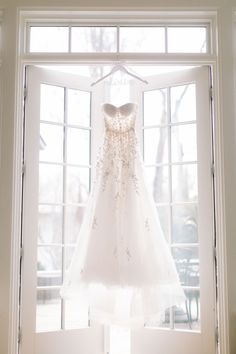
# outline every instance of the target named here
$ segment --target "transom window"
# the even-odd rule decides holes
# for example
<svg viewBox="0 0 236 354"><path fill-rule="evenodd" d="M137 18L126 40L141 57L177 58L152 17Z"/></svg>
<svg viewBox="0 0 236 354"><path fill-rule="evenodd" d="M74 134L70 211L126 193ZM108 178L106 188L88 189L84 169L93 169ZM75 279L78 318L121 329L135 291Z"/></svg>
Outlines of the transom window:
<svg viewBox="0 0 236 354"><path fill-rule="evenodd" d="M64 25L60 26L46 25L30 25L28 28L28 46L27 51L31 53L104 53L200 53L204 54L209 52L209 24L187 25L186 24L149 26L144 25L120 26L94 26Z"/></svg>

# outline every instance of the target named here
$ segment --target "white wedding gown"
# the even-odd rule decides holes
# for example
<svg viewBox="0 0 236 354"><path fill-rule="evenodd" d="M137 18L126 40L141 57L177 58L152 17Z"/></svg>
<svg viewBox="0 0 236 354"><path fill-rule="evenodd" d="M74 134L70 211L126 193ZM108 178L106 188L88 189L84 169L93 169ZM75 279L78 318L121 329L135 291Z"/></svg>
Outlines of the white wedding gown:
<svg viewBox="0 0 236 354"><path fill-rule="evenodd" d="M103 144L98 155L96 177L88 201L82 225L79 234L74 255L59 293L63 298L77 297L79 302L82 297L89 307L90 319L107 324L121 325L136 328L144 325L149 321L155 321L159 322L164 310L174 305L181 305L185 299L185 295L180 283L173 259L163 234L154 202L146 187L144 177L144 169L138 148L135 130L135 120L137 108L136 103L128 103L118 107L108 103L102 106L105 125L105 134Z"/></svg>

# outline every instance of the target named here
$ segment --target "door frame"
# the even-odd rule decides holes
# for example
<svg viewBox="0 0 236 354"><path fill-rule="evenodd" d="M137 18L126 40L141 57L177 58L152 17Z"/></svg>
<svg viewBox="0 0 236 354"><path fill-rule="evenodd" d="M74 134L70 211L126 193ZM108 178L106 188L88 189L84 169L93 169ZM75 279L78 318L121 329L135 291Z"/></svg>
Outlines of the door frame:
<svg viewBox="0 0 236 354"><path fill-rule="evenodd" d="M35 9L26 14L27 11L18 11L19 38L17 42L18 46L17 66L15 76L16 93L15 108L15 131L13 151L14 155L13 166L13 171L12 220L11 268L10 281L10 335L9 344L11 354L16 354L19 347L18 344L21 335L20 330L19 300L20 294L20 272L22 256L21 231L22 225L21 212L23 200L22 196L24 173L23 158L22 154L23 148L24 126L24 102L26 98L25 85L25 66L31 64L58 64L65 65L77 63L80 64L91 62L91 56L67 55L23 55L21 49L24 42L26 17L35 17ZM222 128L223 124L222 110L220 99L222 90L221 85L221 71L219 59L216 53L203 56L195 55L173 55L169 54L161 55L152 55L145 62L145 55L138 56L136 61L134 53L130 56L124 55L125 62L133 63L143 63L181 65L209 65L211 69L212 80L214 83L214 87L211 93L212 97L212 106L214 130L212 136L212 151L215 163L213 167L214 171L214 194L215 216L215 228L216 246L215 253L218 265L217 280L218 287L222 290L218 294L218 323L220 323L217 336L220 338L219 343L219 350L225 354L229 354L228 321L228 300L227 277L226 236L225 198L224 181L224 147L223 132ZM167 22L169 12L169 17L179 19L181 15L181 13L157 8L149 12L144 12L145 20L147 24L153 20L153 16L160 18L160 12ZM92 21L89 13L97 14L97 18L102 19L104 13L112 18L112 14L117 17L117 12L113 11L92 11L88 8L86 12L90 23L94 22ZM118 58L114 53L114 57L98 56L92 60L94 64L98 63L119 61L123 58ZM119 15L125 19L128 17L134 19L137 14L136 10L123 12L119 8ZM212 22L216 29L217 13L210 11L208 16ZM197 11L189 11L188 17L194 19L194 16L205 18L202 12L199 15ZM48 12L46 8L39 11L38 16L44 19L48 17ZM68 8L67 16L70 13ZM56 16L60 17L57 12Z"/></svg>

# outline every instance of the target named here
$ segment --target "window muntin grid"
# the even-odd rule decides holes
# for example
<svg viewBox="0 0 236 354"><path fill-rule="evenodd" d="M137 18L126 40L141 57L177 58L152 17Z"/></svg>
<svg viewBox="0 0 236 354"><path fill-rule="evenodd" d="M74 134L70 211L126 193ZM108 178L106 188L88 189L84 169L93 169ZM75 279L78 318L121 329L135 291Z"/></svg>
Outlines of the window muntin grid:
<svg viewBox="0 0 236 354"><path fill-rule="evenodd" d="M180 22L180 24L136 25L119 25L115 26L103 25L56 25L30 24L27 28L28 43L27 48L28 53L102 53L162 53L182 53L205 54L209 53L210 49L209 23L187 25ZM59 32L63 33L62 37Z"/></svg>
<svg viewBox="0 0 236 354"><path fill-rule="evenodd" d="M86 91L72 89L65 87L46 84L41 84L40 121L39 177L39 221L37 249L37 286L36 291L37 303L36 326L36 332L56 330L63 328L77 328L87 326L87 313L84 308L78 309L80 316L71 316L72 308L71 300L65 301L60 298L59 291L67 268L74 250L86 203L90 190L91 168L90 158L91 142L91 93ZM75 140L70 135L71 130L80 134L74 134L77 140L75 151L70 148L70 142ZM78 113L78 119L70 112L74 110ZM84 141L82 133L87 135Z"/></svg>
<svg viewBox="0 0 236 354"><path fill-rule="evenodd" d="M196 129L197 125L196 116L196 101L195 83L188 84L146 91L143 94L143 124L142 128L143 148L143 155L148 186L155 202L163 231L174 258L180 279L189 302L189 309L185 302L178 308L166 310L161 327L200 331L201 327L200 318L200 294L199 271L199 246L197 225L198 209L197 174L197 152ZM181 136L179 129L186 131ZM150 323L149 326L155 326L155 323ZM178 149L180 154L175 153ZM152 107L151 112L148 106Z"/></svg>

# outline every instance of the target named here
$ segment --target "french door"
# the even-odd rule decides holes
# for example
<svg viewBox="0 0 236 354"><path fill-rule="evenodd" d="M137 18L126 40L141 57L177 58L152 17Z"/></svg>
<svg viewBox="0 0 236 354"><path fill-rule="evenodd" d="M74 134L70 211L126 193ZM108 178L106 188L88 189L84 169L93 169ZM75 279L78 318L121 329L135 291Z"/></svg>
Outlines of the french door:
<svg viewBox="0 0 236 354"><path fill-rule="evenodd" d="M22 296L21 311L22 341L21 346L22 354L51 354L108 352L115 344L104 340L108 334L103 327L93 324L89 326L88 308L79 308L75 302L60 300L59 289L72 256L90 189L97 149L100 144L103 126L100 108L105 99L114 100L103 86L98 86L92 90L87 79L76 75L43 69L27 67L27 96L25 118L25 166L23 222L23 239L24 253L22 275ZM143 330L129 333L130 349L131 354L157 353L168 354L215 354L215 307L213 247L213 211L211 163L211 129L208 68L204 67L147 77L149 84L145 85L132 81L130 92L130 100L138 102L137 130L143 154L146 174L146 180L155 201L165 236L172 252L187 299L180 308L173 308L164 314L161 326L149 322Z"/></svg>
<svg viewBox="0 0 236 354"><path fill-rule="evenodd" d="M195 354L214 354L216 349L215 326L216 317L215 304L214 249L212 175L212 163L210 97L209 66L197 68L155 76L147 77L148 85L134 85L133 92L133 99L138 96L139 104L142 109L137 120L147 179L147 183L154 198L164 233L172 253L187 300L178 308L172 308L165 313L161 326L151 323L141 330L131 332L131 352L135 354L155 353L170 354L178 353Z"/></svg>
<svg viewBox="0 0 236 354"><path fill-rule="evenodd" d="M68 265L72 256L90 189L93 162L91 154L95 134L99 134L99 129L93 134L91 127L91 118L94 114L99 121L99 114L93 110L96 108L96 98L92 100L92 92L91 87L85 79L76 75L69 74L32 67L27 67L27 94L25 118L25 165L24 192L23 243L24 251L22 277L22 293L21 316L22 335L21 346L22 354L66 354L104 352L103 334L103 327L89 323L88 308L84 307L79 308L75 302L68 300L62 300L59 295L59 290Z"/></svg>

